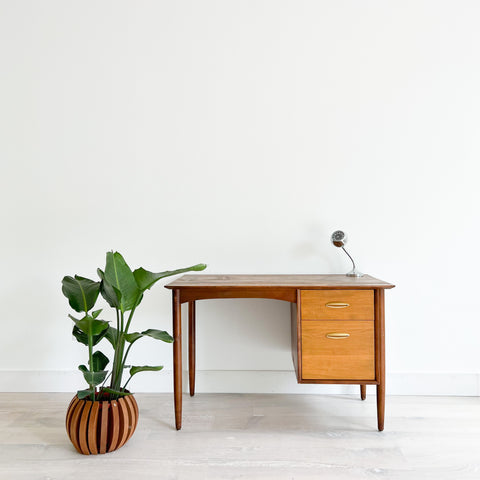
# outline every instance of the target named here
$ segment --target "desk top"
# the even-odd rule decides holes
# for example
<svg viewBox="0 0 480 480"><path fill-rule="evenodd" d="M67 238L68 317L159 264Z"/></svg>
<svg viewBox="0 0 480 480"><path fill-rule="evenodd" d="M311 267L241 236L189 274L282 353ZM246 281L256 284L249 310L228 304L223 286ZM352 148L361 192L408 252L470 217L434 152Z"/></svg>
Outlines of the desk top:
<svg viewBox="0 0 480 480"><path fill-rule="evenodd" d="M325 274L321 275L301 274L271 274L267 275L261 274L247 275L243 274L223 275L200 275L185 275L166 285L165 288L174 289L178 289L196 287L200 288L211 287L245 288L246 287L286 287L299 289L306 288L317 289L328 288L351 289L366 289L379 288L386 289L393 288L395 285L380 280L367 275L360 277L349 277L344 274Z"/></svg>

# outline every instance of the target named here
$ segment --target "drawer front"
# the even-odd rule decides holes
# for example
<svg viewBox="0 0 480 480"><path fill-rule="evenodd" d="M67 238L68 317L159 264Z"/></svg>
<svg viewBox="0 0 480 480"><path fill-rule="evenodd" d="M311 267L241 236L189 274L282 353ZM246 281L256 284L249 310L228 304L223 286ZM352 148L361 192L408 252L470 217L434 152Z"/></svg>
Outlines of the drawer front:
<svg viewBox="0 0 480 480"><path fill-rule="evenodd" d="M301 290L301 318L304 320L374 320L374 290Z"/></svg>
<svg viewBox="0 0 480 480"><path fill-rule="evenodd" d="M374 343L374 321L353 321L310 321L302 322L301 340L302 344L302 378L306 380L310 379L353 380L375 380Z"/></svg>

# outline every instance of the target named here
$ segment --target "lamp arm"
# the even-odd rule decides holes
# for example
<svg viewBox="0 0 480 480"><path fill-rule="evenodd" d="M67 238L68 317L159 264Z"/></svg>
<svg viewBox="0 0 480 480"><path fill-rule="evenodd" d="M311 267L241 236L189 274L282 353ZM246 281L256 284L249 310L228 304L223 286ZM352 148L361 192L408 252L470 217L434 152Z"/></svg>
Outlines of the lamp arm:
<svg viewBox="0 0 480 480"><path fill-rule="evenodd" d="M353 259L343 246L341 247L344 252L345 252L352 262L353 266L353 270L355 271L356 267L355 263Z"/></svg>

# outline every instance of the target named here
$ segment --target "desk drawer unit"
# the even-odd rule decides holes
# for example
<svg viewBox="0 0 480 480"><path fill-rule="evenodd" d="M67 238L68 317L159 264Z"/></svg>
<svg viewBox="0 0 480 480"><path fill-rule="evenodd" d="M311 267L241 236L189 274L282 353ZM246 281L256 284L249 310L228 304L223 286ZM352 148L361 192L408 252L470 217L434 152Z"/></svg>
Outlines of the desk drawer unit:
<svg viewBox="0 0 480 480"><path fill-rule="evenodd" d="M301 300L301 316L302 320L374 320L374 294L373 290L303 290L300 292Z"/></svg>
<svg viewBox="0 0 480 480"><path fill-rule="evenodd" d="M375 381L375 343L374 320L374 290L301 290L299 297L300 302L299 357L298 362L301 366L301 380L308 382L362 380L369 381Z"/></svg>
<svg viewBox="0 0 480 480"><path fill-rule="evenodd" d="M373 380L375 376L374 361L374 328L373 321L302 321L302 377L306 380L312 379L363 380Z"/></svg>

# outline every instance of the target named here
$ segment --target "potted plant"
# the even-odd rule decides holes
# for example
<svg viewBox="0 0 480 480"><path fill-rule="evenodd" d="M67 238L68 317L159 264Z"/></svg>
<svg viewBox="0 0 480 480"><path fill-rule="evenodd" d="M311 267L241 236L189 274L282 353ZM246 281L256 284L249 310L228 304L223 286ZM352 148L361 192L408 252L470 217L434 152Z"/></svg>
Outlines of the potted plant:
<svg viewBox="0 0 480 480"><path fill-rule="evenodd" d="M150 329L140 332L132 331L132 321L135 313L143 298L145 291L149 289L160 279L183 272L204 270L207 265L201 264L176 270L154 273L141 268L132 271L119 252L107 252L105 270L98 269L99 282L80 276L65 276L62 281L62 291L75 311L81 314L81 318L69 315L74 323L73 334L77 341L88 347L88 364L78 366L89 387L78 391L69 406L66 418L66 428L70 439L77 450L84 454L94 454L110 452L119 448L132 436L138 422L138 407L133 395L126 388L132 377L142 371L160 371L163 366L131 366L126 363L132 346L144 336L169 343L173 342L173 338L165 331ZM116 326L100 318L102 309L94 309L99 295L116 311ZM95 346L104 339L109 342L113 348L113 362L100 350L93 351ZM129 372L129 378L124 382L123 378L126 368ZM110 371L106 368L110 363Z"/></svg>

